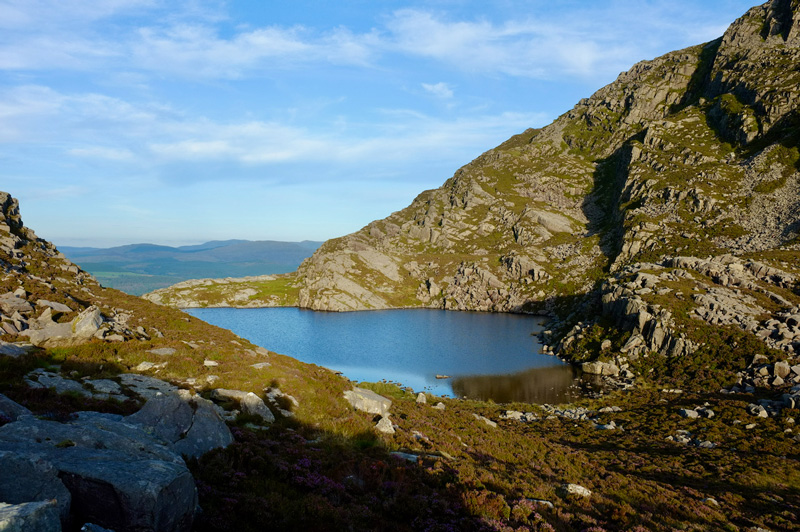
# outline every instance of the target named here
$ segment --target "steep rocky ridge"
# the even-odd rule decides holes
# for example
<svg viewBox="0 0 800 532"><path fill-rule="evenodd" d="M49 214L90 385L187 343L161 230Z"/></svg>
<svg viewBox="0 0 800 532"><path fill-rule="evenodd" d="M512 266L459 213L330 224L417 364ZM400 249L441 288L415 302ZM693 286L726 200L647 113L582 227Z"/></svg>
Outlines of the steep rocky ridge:
<svg viewBox="0 0 800 532"><path fill-rule="evenodd" d="M800 10L796 0L774 0L747 12L717 40L639 63L545 128L521 133L458 170L442 187L421 193L410 206L355 233L329 241L301 265L291 283L297 306L321 310L353 310L404 307L422 307L492 311L552 311L564 297L592 293L607 275L637 262L658 262L676 254L701 257L766 252L780 247L797 251L800 226L800 196L797 105L800 100ZM168 289L159 296L164 304L183 302Z"/></svg>
<svg viewBox="0 0 800 532"><path fill-rule="evenodd" d="M300 306L326 310L419 306L477 310L512 311L535 309L559 296L588 293L609 270L616 271L628 264L679 254L704 256L765 251L787 244L796 250L800 220L797 105L800 100L798 2L776 1L752 9L715 41L642 62L542 130L522 133L463 167L439 189L422 193L409 207L354 234L328 242L298 269Z"/></svg>

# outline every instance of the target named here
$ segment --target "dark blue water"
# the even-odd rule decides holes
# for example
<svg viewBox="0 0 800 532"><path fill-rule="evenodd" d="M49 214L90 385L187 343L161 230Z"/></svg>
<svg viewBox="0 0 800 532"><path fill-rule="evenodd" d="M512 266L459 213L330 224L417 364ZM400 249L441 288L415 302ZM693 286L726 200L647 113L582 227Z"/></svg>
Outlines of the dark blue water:
<svg viewBox="0 0 800 532"><path fill-rule="evenodd" d="M555 357L539 354L540 346L536 334L542 329L542 319L523 315L458 312L417 309L338 313L318 312L293 308L239 309L215 308L211 309L190 309L185 311L207 322L227 329L267 349L341 372L353 381L393 381L420 391L428 391L437 395L463 396L507 402L512 401L541 402L535 396L572 383L572 371ZM451 379L436 379L437 375L449 375ZM550 402L552 393L546 393ZM517 393L510 388L522 390Z"/></svg>

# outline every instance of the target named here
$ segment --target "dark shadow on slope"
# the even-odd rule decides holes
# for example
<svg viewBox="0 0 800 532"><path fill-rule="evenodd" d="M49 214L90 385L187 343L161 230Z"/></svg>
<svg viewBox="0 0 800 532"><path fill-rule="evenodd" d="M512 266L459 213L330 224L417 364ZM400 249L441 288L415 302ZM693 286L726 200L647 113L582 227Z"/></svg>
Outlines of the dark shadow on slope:
<svg viewBox="0 0 800 532"><path fill-rule="evenodd" d="M675 113L680 111L691 105L697 104L701 96L703 96L710 81L710 77L714 62L722 41L722 37L709 42L704 45L699 57L699 63L692 75L686 91L680 101L670 108L670 113Z"/></svg>
<svg viewBox="0 0 800 532"><path fill-rule="evenodd" d="M621 250L623 234L623 214L620 209L623 201L623 194L629 175L629 169L632 157L632 142L643 140L646 130L643 130L630 138L619 148L607 158L596 161L596 166L593 178L593 189L586 197L582 205L582 210L589 222L587 226L587 237L600 235L600 249L607 258L607 270Z"/></svg>

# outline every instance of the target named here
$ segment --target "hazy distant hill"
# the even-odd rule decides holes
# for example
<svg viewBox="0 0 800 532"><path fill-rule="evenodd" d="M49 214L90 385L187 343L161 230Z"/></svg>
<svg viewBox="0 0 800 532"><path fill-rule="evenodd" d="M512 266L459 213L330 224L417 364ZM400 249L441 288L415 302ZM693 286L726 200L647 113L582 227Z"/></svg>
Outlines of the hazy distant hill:
<svg viewBox="0 0 800 532"><path fill-rule="evenodd" d="M67 247L59 248L67 257L85 270L95 275L102 284L137 295L189 279L211 277L238 277L289 272L294 270L320 246L321 242L306 241L298 242L229 240L225 241L213 241L198 245L174 247L142 243L109 248Z"/></svg>

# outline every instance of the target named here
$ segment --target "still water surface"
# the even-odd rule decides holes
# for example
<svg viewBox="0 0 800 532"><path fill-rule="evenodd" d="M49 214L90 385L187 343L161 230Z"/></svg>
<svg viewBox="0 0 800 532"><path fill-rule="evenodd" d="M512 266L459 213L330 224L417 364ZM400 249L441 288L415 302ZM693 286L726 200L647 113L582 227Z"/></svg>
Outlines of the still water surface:
<svg viewBox="0 0 800 532"><path fill-rule="evenodd" d="M212 309L190 309L186 312L212 324L231 330L238 335L270 350L338 371L354 381L393 381L420 391L441 395L493 400L497 402L556 402L564 398L574 378L572 369L554 357L540 354L540 346L536 335L542 328L542 318L519 315L444 311L420 309L333 313L289 308L244 309L216 308ZM437 374L452 377L448 379L436 379Z"/></svg>

